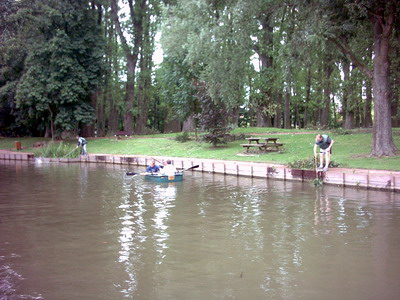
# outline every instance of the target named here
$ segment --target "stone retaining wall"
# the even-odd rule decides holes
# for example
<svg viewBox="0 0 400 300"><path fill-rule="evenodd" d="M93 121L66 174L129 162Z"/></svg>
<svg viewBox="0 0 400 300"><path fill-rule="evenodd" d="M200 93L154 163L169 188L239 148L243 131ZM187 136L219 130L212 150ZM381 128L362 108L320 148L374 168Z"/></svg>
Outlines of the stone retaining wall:
<svg viewBox="0 0 400 300"><path fill-rule="evenodd" d="M359 169L332 168L328 172L316 174L315 170L306 170L290 169L283 165L263 163L203 159L187 158L170 158L177 168L184 169L199 165L194 171L216 173L239 176L244 176L262 178L270 178L284 180L307 181L312 181L318 177L326 184L366 188L400 192L400 172L394 171L367 170ZM160 163L168 158L166 157L154 157L135 155L119 155L97 154L93 154L74 159L62 158L37 158L43 161L63 163L105 163L132 166L132 169L141 170L150 163L153 158ZM0 159L7 160L22 160L35 161L33 153L13 152L0 151Z"/></svg>

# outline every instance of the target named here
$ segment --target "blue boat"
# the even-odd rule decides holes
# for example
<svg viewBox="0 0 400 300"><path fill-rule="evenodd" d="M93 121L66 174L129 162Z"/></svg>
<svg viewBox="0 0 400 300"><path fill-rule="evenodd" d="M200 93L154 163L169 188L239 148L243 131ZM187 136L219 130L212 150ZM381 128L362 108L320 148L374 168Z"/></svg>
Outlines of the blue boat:
<svg viewBox="0 0 400 300"><path fill-rule="evenodd" d="M178 172L171 176L159 174L155 173L156 174L147 174L145 175L145 179L150 181L160 183L179 182L183 180L183 172Z"/></svg>

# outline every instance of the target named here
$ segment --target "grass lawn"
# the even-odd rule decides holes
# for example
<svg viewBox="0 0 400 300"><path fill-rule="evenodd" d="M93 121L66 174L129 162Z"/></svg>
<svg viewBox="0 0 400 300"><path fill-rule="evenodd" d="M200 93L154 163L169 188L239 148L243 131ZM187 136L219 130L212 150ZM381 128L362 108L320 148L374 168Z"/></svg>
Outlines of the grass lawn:
<svg viewBox="0 0 400 300"><path fill-rule="evenodd" d="M139 136L118 140L114 138L89 138L88 152L94 154L123 154L157 156L184 157L230 160L287 164L299 160L313 158L313 148L316 131L301 131L270 128L243 128L232 131L236 134L244 134L248 136L268 136L272 135L279 138L279 142L284 143L283 152L259 153L249 156L243 156L245 150L239 145L247 141L243 139L213 148L207 143L192 140L182 143L173 139L177 134ZM355 131L349 134L335 134L335 132L327 132L335 142L333 149L332 160L341 167L372 169L395 170L400 171L400 154L394 157L374 158L368 157L371 150L372 137L371 133L360 133ZM15 141L21 141L25 151L33 151L32 146L34 142L46 140L42 138L0 138L0 149L10 149L14 147ZM400 130L394 129L393 136L396 146L400 150ZM65 142L75 146L76 140Z"/></svg>

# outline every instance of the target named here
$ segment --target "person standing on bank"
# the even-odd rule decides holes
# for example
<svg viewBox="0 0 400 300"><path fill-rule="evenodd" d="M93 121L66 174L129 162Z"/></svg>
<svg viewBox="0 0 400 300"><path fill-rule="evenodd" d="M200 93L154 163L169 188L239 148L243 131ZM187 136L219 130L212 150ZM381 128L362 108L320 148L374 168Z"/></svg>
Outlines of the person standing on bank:
<svg viewBox="0 0 400 300"><path fill-rule="evenodd" d="M85 138L78 136L77 137L78 142L77 145L77 149L80 145L81 147L81 155L87 155L87 151L86 146L88 142L87 141Z"/></svg>
<svg viewBox="0 0 400 300"><path fill-rule="evenodd" d="M330 161L331 154L332 152L332 147L334 142L328 135L322 134L324 135L318 134L316 137L314 148L314 156L317 157L317 149L319 146L320 152L320 164L317 170L326 172L328 169ZM325 157L325 168L324 165L324 155Z"/></svg>

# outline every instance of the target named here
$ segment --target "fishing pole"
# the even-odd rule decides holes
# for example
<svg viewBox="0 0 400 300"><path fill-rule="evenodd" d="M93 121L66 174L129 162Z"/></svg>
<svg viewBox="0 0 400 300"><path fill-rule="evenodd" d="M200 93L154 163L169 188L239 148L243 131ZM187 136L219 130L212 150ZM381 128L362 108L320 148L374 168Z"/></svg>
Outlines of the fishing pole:
<svg viewBox="0 0 400 300"><path fill-rule="evenodd" d="M74 148L73 150L68 153L64 156L62 157L64 158L68 156L76 150L78 148Z"/></svg>

